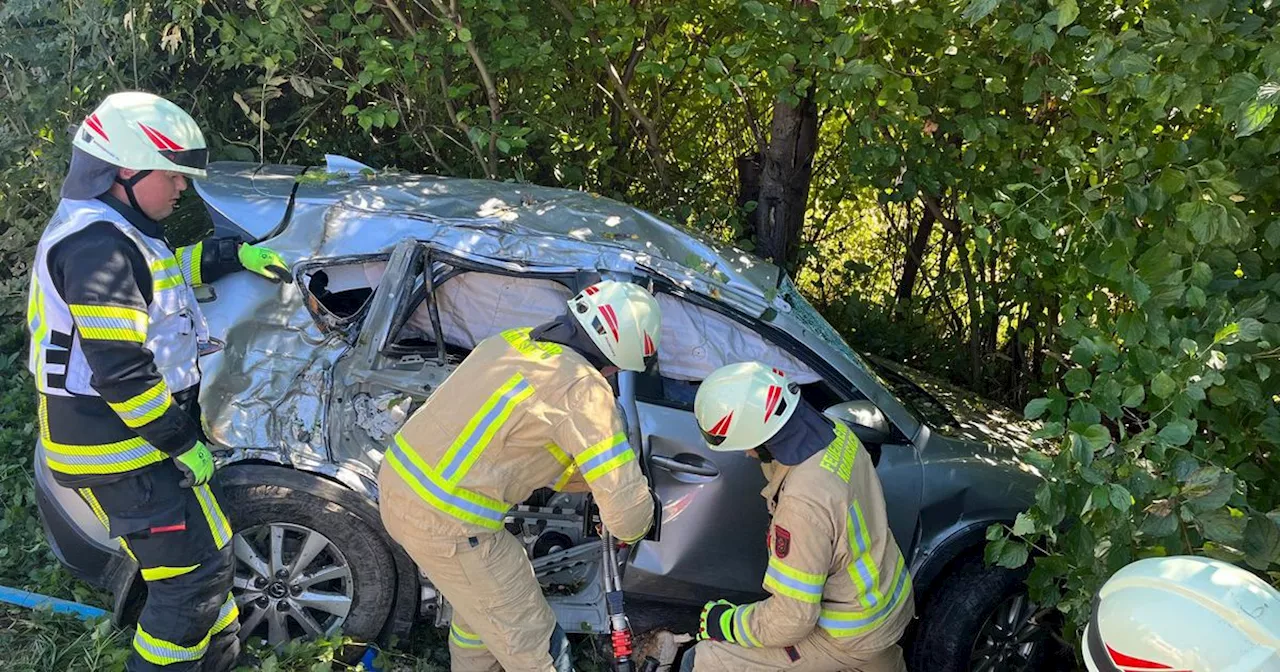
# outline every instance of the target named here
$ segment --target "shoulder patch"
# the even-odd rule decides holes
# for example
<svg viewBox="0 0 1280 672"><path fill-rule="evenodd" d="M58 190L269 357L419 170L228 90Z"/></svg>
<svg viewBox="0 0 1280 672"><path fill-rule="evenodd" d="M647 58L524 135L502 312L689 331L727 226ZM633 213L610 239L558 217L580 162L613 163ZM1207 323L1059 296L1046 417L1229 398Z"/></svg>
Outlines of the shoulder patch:
<svg viewBox="0 0 1280 672"><path fill-rule="evenodd" d="M786 558L790 549L791 535L785 528L775 525L773 528L773 544L774 556L780 559Z"/></svg>

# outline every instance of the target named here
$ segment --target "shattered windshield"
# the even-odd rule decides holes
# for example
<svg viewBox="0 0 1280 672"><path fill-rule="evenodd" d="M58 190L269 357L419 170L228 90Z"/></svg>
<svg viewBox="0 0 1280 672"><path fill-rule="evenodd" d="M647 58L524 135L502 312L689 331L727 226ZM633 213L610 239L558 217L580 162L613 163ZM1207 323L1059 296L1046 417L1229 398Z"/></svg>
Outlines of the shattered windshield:
<svg viewBox="0 0 1280 672"><path fill-rule="evenodd" d="M863 358L850 347L838 333L802 295L789 277L783 276L779 291L781 295L792 308L790 315L798 321L807 329L863 370L874 375L874 371Z"/></svg>

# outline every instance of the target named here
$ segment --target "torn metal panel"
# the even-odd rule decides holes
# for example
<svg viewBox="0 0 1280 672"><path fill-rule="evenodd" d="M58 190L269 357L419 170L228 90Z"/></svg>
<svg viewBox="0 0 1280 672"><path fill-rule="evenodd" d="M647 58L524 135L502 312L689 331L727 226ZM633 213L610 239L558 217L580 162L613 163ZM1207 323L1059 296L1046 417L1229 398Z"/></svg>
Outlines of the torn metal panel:
<svg viewBox="0 0 1280 672"><path fill-rule="evenodd" d="M361 429L373 440L385 445L407 420L412 403L412 398L403 393L389 392L375 397L362 393L355 395L351 401L352 409L354 413L354 424Z"/></svg>

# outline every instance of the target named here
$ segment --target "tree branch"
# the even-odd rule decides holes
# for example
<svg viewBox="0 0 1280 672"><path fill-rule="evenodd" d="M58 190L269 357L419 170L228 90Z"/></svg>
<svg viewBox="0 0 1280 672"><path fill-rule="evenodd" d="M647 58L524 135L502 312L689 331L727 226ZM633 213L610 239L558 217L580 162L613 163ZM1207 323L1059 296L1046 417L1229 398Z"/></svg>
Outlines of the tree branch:
<svg viewBox="0 0 1280 672"><path fill-rule="evenodd" d="M482 81L488 99L491 125L487 150L488 161L485 165L486 176L490 179L496 179L497 150L496 146L502 113L497 90L494 81L487 68L472 38L463 43ZM465 29L461 16L457 9L456 0L451 0L447 9L442 0L431 0L441 12L445 12L448 18L453 24L456 31L460 32Z"/></svg>
<svg viewBox="0 0 1280 672"><path fill-rule="evenodd" d="M602 52L606 66L606 73L619 102L632 118L638 132L642 131L650 158L664 187L670 186L666 161L663 157L656 128L653 122L638 108L629 95L626 84L607 54ZM558 0L549 0L549 4L570 24L574 22L574 15ZM595 30L589 30L588 34L593 46L599 47L600 40Z"/></svg>

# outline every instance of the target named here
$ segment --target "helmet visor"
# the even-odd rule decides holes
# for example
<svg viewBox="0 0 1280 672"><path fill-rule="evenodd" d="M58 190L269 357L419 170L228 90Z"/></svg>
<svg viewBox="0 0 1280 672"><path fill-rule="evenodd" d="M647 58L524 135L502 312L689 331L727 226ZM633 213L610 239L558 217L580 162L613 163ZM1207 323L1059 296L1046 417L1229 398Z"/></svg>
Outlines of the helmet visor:
<svg viewBox="0 0 1280 672"><path fill-rule="evenodd" d="M160 154L173 163L180 166L197 170L205 170L208 162L208 148L198 148L200 149L181 150L177 151L169 150L160 150Z"/></svg>
<svg viewBox="0 0 1280 672"><path fill-rule="evenodd" d="M700 428L701 434L709 446L719 446L726 440L726 436L713 435L704 429Z"/></svg>

